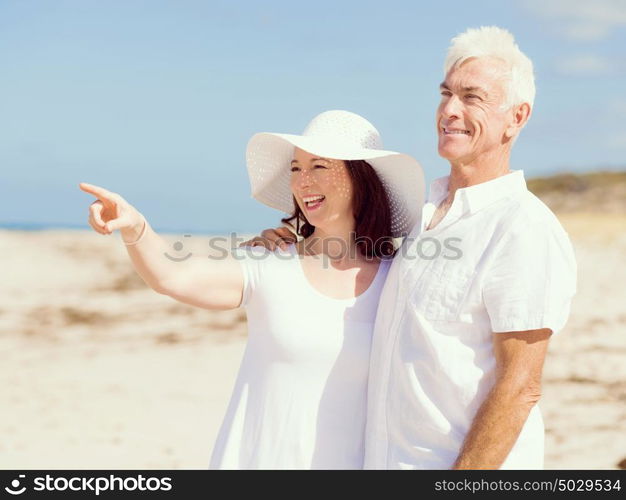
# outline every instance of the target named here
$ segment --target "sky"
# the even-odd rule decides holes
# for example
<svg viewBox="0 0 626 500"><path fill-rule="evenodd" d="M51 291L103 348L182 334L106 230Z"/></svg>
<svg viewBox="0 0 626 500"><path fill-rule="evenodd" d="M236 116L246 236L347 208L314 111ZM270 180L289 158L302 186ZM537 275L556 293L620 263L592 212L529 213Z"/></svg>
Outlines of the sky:
<svg viewBox="0 0 626 500"><path fill-rule="evenodd" d="M254 133L262 131L300 133L312 117L328 109L346 109L364 116L380 130L385 148L411 154L421 162L428 182L447 173L449 165L437 155L434 119L446 50L452 37L470 27L497 25L512 31L521 49L535 62L537 94L532 117L513 149L511 168L524 170L527 177L558 173L626 168L626 0L542 0L447 2L318 0L314 2L274 1L108 0L0 0L0 223L85 227L92 197L78 190L78 182L97 184L118 193L140 210L157 230L205 233L254 232L278 225L281 214L251 199L245 163L245 144Z"/></svg>

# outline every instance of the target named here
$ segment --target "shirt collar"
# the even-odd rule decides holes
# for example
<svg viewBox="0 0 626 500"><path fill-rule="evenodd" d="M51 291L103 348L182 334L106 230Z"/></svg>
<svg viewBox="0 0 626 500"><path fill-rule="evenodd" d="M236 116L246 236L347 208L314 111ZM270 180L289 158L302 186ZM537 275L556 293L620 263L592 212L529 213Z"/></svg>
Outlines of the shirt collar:
<svg viewBox="0 0 626 500"><path fill-rule="evenodd" d="M448 192L449 176L445 176L436 179L431 182L429 191L428 202L438 206L443 200L447 196Z"/></svg>
<svg viewBox="0 0 626 500"><path fill-rule="evenodd" d="M487 206L502 199L513 197L527 189L523 170L512 170L510 173L482 183L467 187L458 189L455 194L455 200L458 199L462 200L463 210L471 213L475 213ZM435 179L431 184L430 188L428 201L436 206L440 204L448 194L449 175Z"/></svg>

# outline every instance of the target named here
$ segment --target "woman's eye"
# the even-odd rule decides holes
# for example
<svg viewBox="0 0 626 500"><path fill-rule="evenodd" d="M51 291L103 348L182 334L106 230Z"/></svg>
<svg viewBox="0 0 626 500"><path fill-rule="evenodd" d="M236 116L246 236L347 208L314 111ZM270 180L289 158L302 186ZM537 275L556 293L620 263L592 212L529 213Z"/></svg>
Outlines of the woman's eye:
<svg viewBox="0 0 626 500"><path fill-rule="evenodd" d="M314 168L319 168L324 169L328 168L325 166L320 164L316 164L315 166L314 164Z"/></svg>
<svg viewBox="0 0 626 500"><path fill-rule="evenodd" d="M291 168L291 172L295 172L300 171L300 168L296 166L292 166Z"/></svg>

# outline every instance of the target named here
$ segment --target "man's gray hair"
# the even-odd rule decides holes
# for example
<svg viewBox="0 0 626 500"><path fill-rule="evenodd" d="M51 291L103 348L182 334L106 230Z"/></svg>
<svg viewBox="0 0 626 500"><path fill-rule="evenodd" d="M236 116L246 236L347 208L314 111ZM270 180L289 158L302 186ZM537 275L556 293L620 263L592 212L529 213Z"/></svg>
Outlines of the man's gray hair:
<svg viewBox="0 0 626 500"><path fill-rule="evenodd" d="M482 57L494 57L503 60L510 68L508 75L508 87L502 109L508 109L513 106L526 102L533 108L535 93L535 82L533 65L530 59L521 51L516 43L512 34L506 30L495 26L489 26L476 29L470 29L452 39L446 58L444 66L444 76L453 67L461 64L469 58Z"/></svg>

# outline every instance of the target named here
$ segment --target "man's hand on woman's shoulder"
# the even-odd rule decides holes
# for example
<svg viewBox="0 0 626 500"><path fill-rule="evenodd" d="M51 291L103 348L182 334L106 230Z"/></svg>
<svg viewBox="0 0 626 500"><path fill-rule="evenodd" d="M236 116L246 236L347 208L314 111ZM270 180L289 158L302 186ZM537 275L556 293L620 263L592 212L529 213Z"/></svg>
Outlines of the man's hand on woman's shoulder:
<svg viewBox="0 0 626 500"><path fill-rule="evenodd" d="M266 229L262 231L260 236L255 237L240 244L240 246L260 246L272 251L276 250L278 248L285 250L289 244L295 243L297 239L296 235L286 227L283 227L271 229Z"/></svg>

